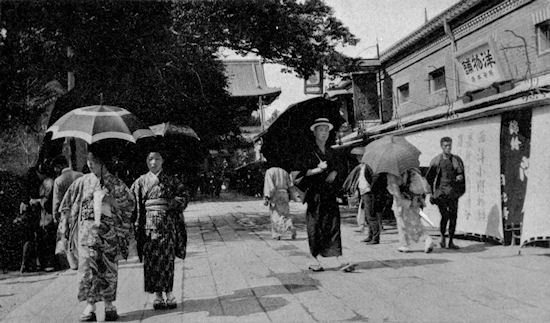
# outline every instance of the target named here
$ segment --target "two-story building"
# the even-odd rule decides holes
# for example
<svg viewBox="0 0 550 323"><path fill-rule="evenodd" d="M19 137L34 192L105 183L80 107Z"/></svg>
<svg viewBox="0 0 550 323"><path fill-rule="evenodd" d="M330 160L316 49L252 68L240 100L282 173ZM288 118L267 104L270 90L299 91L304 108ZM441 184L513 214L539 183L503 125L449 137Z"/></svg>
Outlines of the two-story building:
<svg viewBox="0 0 550 323"><path fill-rule="evenodd" d="M379 137L390 134L403 136L421 150L420 165L427 168L431 159L441 152L439 140L446 135L453 139L453 151L465 161L467 192L460 200L457 230L465 233L509 243L521 234L521 244L537 241L550 240L550 220L546 207L550 194L550 1L543 0L462 0L434 18L383 52L379 58L379 67L370 73L368 90L358 83L366 78L357 74L351 76L358 90L354 90L355 116L375 116L356 123L356 131L341 140L341 146L364 144ZM367 92L378 101L362 105L358 99L366 94L357 92ZM437 208L429 204L426 211L437 224L439 215Z"/></svg>

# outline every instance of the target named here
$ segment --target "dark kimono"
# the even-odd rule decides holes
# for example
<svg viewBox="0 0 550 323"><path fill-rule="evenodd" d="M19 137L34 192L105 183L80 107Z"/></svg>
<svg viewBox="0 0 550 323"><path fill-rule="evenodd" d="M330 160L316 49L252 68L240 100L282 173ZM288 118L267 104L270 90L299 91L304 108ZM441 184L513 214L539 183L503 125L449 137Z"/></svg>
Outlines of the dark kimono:
<svg viewBox="0 0 550 323"><path fill-rule="evenodd" d="M150 172L139 177L133 184L131 189L136 197L136 213L138 248L138 254L143 257L144 269L144 283L145 291L150 293L161 292L171 292L173 287L175 257L184 258L187 240L183 215L183 211L187 205L188 197L183 186L175 177L162 172L158 176Z"/></svg>
<svg viewBox="0 0 550 323"><path fill-rule="evenodd" d="M342 256L339 207L337 203L336 196L339 186L339 178L343 173L342 166L337 159L332 149L327 147L324 155L321 151L315 144L312 148L300 157L298 163L300 172L296 177L303 178L300 183L301 189L306 190L304 201L307 205L306 221L309 247L313 257L320 255L324 257ZM328 167L323 173L309 176L305 176L307 170L316 168L320 161L327 161ZM325 181L327 177L333 171L339 172L333 183L328 183Z"/></svg>

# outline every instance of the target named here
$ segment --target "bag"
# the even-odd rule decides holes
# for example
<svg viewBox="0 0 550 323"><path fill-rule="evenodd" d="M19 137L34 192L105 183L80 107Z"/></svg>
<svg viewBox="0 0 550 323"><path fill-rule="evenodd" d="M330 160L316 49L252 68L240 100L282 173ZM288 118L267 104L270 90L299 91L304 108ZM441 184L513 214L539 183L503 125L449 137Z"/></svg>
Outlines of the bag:
<svg viewBox="0 0 550 323"><path fill-rule="evenodd" d="M187 235L185 222L183 212L176 216L175 222L176 235L175 256L181 259L185 259L186 255Z"/></svg>

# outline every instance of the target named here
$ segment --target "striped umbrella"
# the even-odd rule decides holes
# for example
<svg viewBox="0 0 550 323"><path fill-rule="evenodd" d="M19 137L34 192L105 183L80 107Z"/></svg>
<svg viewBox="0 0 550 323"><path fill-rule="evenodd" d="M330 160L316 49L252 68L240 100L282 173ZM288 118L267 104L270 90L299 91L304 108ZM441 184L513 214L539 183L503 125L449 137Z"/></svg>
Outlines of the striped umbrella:
<svg viewBox="0 0 550 323"><path fill-rule="evenodd" d="M109 138L126 140L135 143L137 139L156 135L134 115L125 109L119 107L99 105L94 105L75 109L65 114L52 125L47 131L52 132L52 139L56 139L66 137L73 137L80 138L91 144L98 141Z"/></svg>

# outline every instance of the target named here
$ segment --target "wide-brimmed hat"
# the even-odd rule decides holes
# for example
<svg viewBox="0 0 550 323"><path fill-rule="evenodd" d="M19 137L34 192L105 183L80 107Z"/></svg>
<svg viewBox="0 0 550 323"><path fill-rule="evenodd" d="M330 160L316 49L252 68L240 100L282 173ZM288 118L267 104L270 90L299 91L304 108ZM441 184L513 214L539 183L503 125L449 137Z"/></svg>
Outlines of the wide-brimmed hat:
<svg viewBox="0 0 550 323"><path fill-rule="evenodd" d="M310 130L313 131L318 126L322 125L326 125L329 127L329 131L333 129L335 127L329 122L328 118L317 118L314 122L310 127Z"/></svg>

